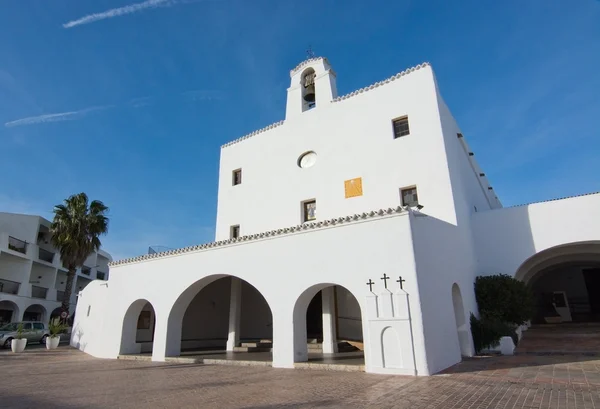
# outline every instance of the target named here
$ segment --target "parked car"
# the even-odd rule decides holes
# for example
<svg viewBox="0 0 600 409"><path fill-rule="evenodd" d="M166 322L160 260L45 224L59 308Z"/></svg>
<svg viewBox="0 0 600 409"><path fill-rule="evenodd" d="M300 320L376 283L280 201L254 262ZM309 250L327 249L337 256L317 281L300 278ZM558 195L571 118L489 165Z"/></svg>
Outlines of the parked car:
<svg viewBox="0 0 600 409"><path fill-rule="evenodd" d="M16 322L4 325L5 326L0 327L0 346L6 348L10 348L11 344L11 340L17 336L17 329L19 324L23 324L23 337L27 338L28 342L38 342L45 345L46 339L49 335L49 331L47 327L43 322L31 321L24 321L22 322Z"/></svg>

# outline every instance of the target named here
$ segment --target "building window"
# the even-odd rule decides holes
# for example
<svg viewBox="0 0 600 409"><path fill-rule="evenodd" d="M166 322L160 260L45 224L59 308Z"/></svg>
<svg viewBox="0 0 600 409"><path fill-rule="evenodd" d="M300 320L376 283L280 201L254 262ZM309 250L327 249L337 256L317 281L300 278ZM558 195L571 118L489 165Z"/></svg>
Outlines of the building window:
<svg viewBox="0 0 600 409"><path fill-rule="evenodd" d="M230 227L230 238L232 239L236 239L240 237L240 227L239 225L235 225Z"/></svg>
<svg viewBox="0 0 600 409"><path fill-rule="evenodd" d="M401 189L401 194L402 206L406 206L413 207L418 205L419 204L418 200L417 189L416 187L411 187L409 188Z"/></svg>
<svg viewBox="0 0 600 409"><path fill-rule="evenodd" d="M242 170L240 169L236 169L238 170L234 170L232 174L232 183L234 186L242 183Z"/></svg>
<svg viewBox="0 0 600 409"><path fill-rule="evenodd" d="M394 135L394 139L396 139L400 137L405 136L410 134L409 128L408 117L405 116L397 119L393 120Z"/></svg>
<svg viewBox="0 0 600 409"><path fill-rule="evenodd" d="M101 280L105 280L106 274L103 272L97 272L97 279Z"/></svg>
<svg viewBox="0 0 600 409"><path fill-rule="evenodd" d="M303 202L303 221L306 222L316 220L316 200L309 200L311 201L307 201Z"/></svg>

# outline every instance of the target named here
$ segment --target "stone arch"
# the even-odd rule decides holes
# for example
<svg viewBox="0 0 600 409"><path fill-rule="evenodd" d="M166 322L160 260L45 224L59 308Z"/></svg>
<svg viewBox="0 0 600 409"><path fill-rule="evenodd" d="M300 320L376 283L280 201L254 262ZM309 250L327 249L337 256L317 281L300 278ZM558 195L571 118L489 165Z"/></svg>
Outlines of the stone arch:
<svg viewBox="0 0 600 409"><path fill-rule="evenodd" d="M515 278L528 283L550 266L577 261L600 262L600 241L586 241L578 242L568 243L548 248L536 253L527 259L520 265L515 273Z"/></svg>
<svg viewBox="0 0 600 409"><path fill-rule="evenodd" d="M459 285L455 282L452 286L452 299L459 345L461 356L472 356L473 354L470 338L471 336L469 327L467 323L463 300Z"/></svg>
<svg viewBox="0 0 600 409"><path fill-rule="evenodd" d="M348 296L356 302L356 307L359 311L360 317L360 323L359 325L361 337L360 343L366 347L364 343L364 327L365 317L363 309L358 297L350 290L344 286L334 283L322 283L311 286L299 295L294 305L293 314L293 336L294 362L302 362L308 360L307 329L307 311L311 303L320 292L334 288L340 288L344 290ZM323 352L327 353L325 342L331 341L327 339L323 339ZM323 312L324 316L328 315L324 307ZM332 322L322 324L324 327ZM337 315L330 319L340 318ZM332 314L337 314L333 311Z"/></svg>
<svg viewBox="0 0 600 409"><path fill-rule="evenodd" d="M382 362L384 368L403 368L402 353L401 346L397 332L392 327L388 326L381 331L381 344Z"/></svg>
<svg viewBox="0 0 600 409"><path fill-rule="evenodd" d="M2 300L0 303L0 324L4 324L12 322L19 321L20 317L20 312L19 308L17 304L9 300Z"/></svg>
<svg viewBox="0 0 600 409"><path fill-rule="evenodd" d="M150 333L150 342L152 342L154 337L155 310L152 304L147 299L139 299L131 303L124 315L121 333L121 342L119 350L119 354L134 354L144 352L142 348L142 342L146 341L146 332ZM146 317L142 317L142 311L149 311L150 313L148 318L149 322L146 322ZM140 328L140 323L143 324ZM145 333L140 334L141 331Z"/></svg>
<svg viewBox="0 0 600 409"><path fill-rule="evenodd" d="M54 320L56 318L60 318L60 315L62 311L62 307L57 307L51 312L50 317L50 321Z"/></svg>
<svg viewBox="0 0 600 409"><path fill-rule="evenodd" d="M531 256L520 265L515 273L515 278L525 282L531 290L535 298L536 310L532 322L539 322L600 321L600 241L582 241L562 244L542 250Z"/></svg>
<svg viewBox="0 0 600 409"><path fill-rule="evenodd" d="M39 321L47 323L48 320L46 308L40 304L31 304L24 310L23 317L23 321Z"/></svg>
<svg viewBox="0 0 600 409"><path fill-rule="evenodd" d="M171 307L167 320L167 329L165 347L165 356L177 356L181 353L184 318L193 301L199 296L204 289L211 285L215 285L220 279L230 278L229 286L232 291L234 287L233 280L238 280L240 287L240 292L246 292L251 291L258 294L265 304L270 314L271 337L273 324L272 313L272 308L264 294L258 287L244 279L233 275L219 274L205 277L191 284L180 294ZM226 305L220 300L219 310L227 309L227 314L222 317L224 321L219 321L219 325L224 326L229 329L230 316L231 294L229 292ZM239 342L239 332L244 329L239 326L235 336ZM237 312L239 319L244 313L239 308ZM208 302L214 307L216 307L216 301L213 300ZM234 344L224 346L233 348ZM218 344L222 344L220 338Z"/></svg>

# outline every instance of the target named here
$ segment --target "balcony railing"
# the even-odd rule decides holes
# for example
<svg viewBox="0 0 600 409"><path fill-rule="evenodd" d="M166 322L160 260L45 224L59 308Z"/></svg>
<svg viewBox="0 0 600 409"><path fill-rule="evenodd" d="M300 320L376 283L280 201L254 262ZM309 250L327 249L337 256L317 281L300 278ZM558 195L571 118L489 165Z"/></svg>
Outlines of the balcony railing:
<svg viewBox="0 0 600 409"><path fill-rule="evenodd" d="M14 295L18 294L20 286L20 283L8 280L2 279L0 279L0 292L10 294L14 294Z"/></svg>
<svg viewBox="0 0 600 409"><path fill-rule="evenodd" d="M32 298L46 299L48 289L46 288L35 286L32 285L32 290L31 294Z"/></svg>
<svg viewBox="0 0 600 409"><path fill-rule="evenodd" d="M44 249L40 247L39 250L38 258L43 261L45 261L51 263L52 263L55 255L54 253Z"/></svg>
<svg viewBox="0 0 600 409"><path fill-rule="evenodd" d="M57 290L57 296L56 294L57 300L58 302L62 302L63 301L65 292L63 291Z"/></svg>
<svg viewBox="0 0 600 409"><path fill-rule="evenodd" d="M8 241L8 248L14 251L19 252L23 254L26 254L27 247L27 243L24 241L15 238L11 236L9 236Z"/></svg>

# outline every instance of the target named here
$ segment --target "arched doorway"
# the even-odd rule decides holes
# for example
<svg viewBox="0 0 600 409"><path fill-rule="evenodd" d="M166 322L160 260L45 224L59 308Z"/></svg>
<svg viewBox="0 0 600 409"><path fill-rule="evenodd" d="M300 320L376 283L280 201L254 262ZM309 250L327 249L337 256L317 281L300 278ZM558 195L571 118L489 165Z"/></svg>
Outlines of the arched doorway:
<svg viewBox="0 0 600 409"><path fill-rule="evenodd" d="M49 321L51 322L52 321L57 318L60 318L60 315L62 311L62 309L63 308L60 307L56 308L51 312Z"/></svg>
<svg viewBox="0 0 600 409"><path fill-rule="evenodd" d="M47 323L47 313L46 308L41 305L37 304L33 304L27 308L24 312L23 317L23 321L38 321L42 322Z"/></svg>
<svg viewBox="0 0 600 409"><path fill-rule="evenodd" d="M133 354L151 352L153 347L155 323L156 317L154 309L151 303L144 299L139 299L132 303L126 312L123 320L122 337L121 341L120 354Z"/></svg>
<svg viewBox="0 0 600 409"><path fill-rule="evenodd" d="M571 243L550 248L540 252L531 257L522 264L516 272L515 277L527 283L535 298L536 310L532 322L537 323L600 322L600 242Z"/></svg>
<svg viewBox="0 0 600 409"><path fill-rule="evenodd" d="M452 287L452 299L454 311L457 333L461 356L465 357L473 355L470 339L471 335L467 323L461 292L458 284L454 283Z"/></svg>
<svg viewBox="0 0 600 409"><path fill-rule="evenodd" d="M19 320L19 310L18 306L14 302L6 300L2 300L4 301L0 301L0 326L9 323L14 322Z"/></svg>
<svg viewBox="0 0 600 409"><path fill-rule="evenodd" d="M296 362L320 360L324 357L333 358L338 357L342 358L343 354L348 353L361 360L360 364L364 363L364 356L362 352L364 348L361 307L357 299L349 290L342 286L324 283L310 287L297 300L294 309L294 357Z"/></svg>
<svg viewBox="0 0 600 409"><path fill-rule="evenodd" d="M232 276L211 276L197 282L184 291L172 307L168 321L166 356L178 356L183 352L190 354L209 352L214 353L237 352L261 352L270 353L272 347L273 323L271 308L262 294L248 282ZM230 359L233 355L227 355Z"/></svg>

